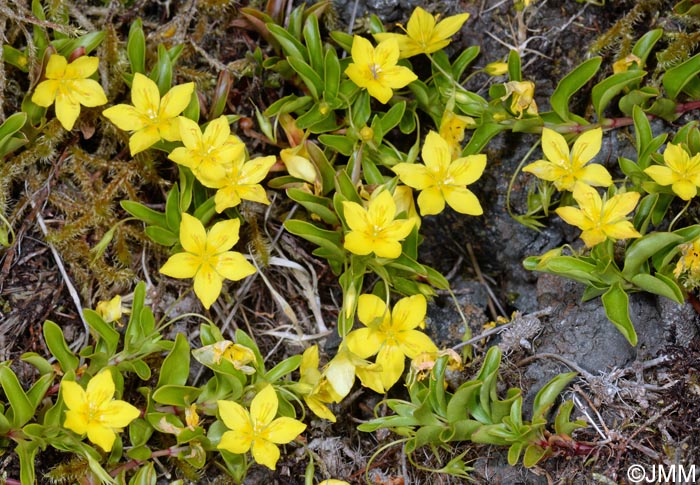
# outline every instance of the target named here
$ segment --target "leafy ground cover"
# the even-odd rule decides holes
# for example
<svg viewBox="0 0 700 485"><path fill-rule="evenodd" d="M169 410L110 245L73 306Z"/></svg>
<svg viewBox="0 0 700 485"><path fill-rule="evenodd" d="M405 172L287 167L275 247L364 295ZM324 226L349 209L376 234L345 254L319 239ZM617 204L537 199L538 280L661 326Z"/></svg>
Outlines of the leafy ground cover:
<svg viewBox="0 0 700 485"><path fill-rule="evenodd" d="M61 2L3 3L2 126L0 179L2 227L1 297L2 471L5 483L38 482L201 483L319 483L333 478L353 483L624 483L630 464L693 464L698 459L698 373L696 188L700 137L694 117L698 101L697 12L693 2L465 2L459 5L425 5L422 14L397 3L240 4L195 0L184 2ZM434 38L412 45L411 34L435 23ZM90 405L117 416L93 427ZM68 96L50 82L71 78Z"/></svg>

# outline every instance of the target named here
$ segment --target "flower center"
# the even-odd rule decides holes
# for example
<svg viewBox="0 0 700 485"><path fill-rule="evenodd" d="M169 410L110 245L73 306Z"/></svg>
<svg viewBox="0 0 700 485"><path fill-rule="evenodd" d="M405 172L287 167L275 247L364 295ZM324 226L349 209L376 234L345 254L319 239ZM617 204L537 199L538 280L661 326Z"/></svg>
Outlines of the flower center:
<svg viewBox="0 0 700 485"><path fill-rule="evenodd" d="M380 75L382 71L381 66L375 63L369 65L370 71L372 75L373 79L378 80L379 76Z"/></svg>

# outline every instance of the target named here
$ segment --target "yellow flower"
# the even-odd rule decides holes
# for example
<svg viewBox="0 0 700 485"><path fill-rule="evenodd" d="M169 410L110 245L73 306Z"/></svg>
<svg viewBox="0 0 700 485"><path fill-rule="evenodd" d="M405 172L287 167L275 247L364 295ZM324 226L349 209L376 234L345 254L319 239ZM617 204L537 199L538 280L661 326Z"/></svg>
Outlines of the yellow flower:
<svg viewBox="0 0 700 485"><path fill-rule="evenodd" d="M498 61L496 62L492 62L486 65L484 69L484 72L491 76L500 76L506 74L508 71L508 65L506 62Z"/></svg>
<svg viewBox="0 0 700 485"><path fill-rule="evenodd" d="M434 16L418 6L412 13L405 29L400 26L407 34L383 33L375 34L375 40L382 41L389 39L397 39L402 58L406 58L421 54L430 54L446 47L450 42L450 37L459 31L469 17L469 13L464 13L448 17L441 21L437 22L439 15Z"/></svg>
<svg viewBox="0 0 700 485"><path fill-rule="evenodd" d="M227 166L223 179L211 186L219 189L215 196L215 203L216 211L220 213L227 208L237 206L243 199L266 204L270 203L263 187L259 184L267 175L269 170L276 161L276 156L268 156L247 161L237 160Z"/></svg>
<svg viewBox="0 0 700 485"><path fill-rule="evenodd" d="M290 175L313 184L318 179L318 172L314 164L309 160L307 151L303 142L295 147L283 149L280 152L281 159Z"/></svg>
<svg viewBox="0 0 700 485"><path fill-rule="evenodd" d="M439 130L439 135L447 142L451 149L452 158L458 158L462 150L461 143L464 138L466 128L473 128L475 125L475 120L471 117L459 115L448 109L443 115Z"/></svg>
<svg viewBox="0 0 700 485"><path fill-rule="evenodd" d="M189 406L185 408L185 419L187 428L193 431L198 426L200 421L199 416L197 412L197 406L195 402Z"/></svg>
<svg viewBox="0 0 700 485"><path fill-rule="evenodd" d="M255 368L248 365L250 363L255 361L255 354L251 348L227 340L222 340L210 345L203 346L192 351L193 356L201 363L206 366L219 365L224 360L230 362L234 368L248 375L252 375L256 372Z"/></svg>
<svg viewBox="0 0 700 485"><path fill-rule="evenodd" d="M236 454L243 454L250 450L255 461L274 470L280 455L279 449L276 445L289 443L306 429L306 425L300 421L287 417L282 417L275 419L279 402L274 388L268 384L253 398L250 408L250 412L236 402L219 400L218 405L219 413L222 421L230 430L223 434L217 448Z"/></svg>
<svg viewBox="0 0 700 485"><path fill-rule="evenodd" d="M410 220L395 220L396 210L396 203L388 191L384 190L371 199L367 210L355 202L343 201L344 216L350 230L345 237L344 247L354 254L361 255L367 255L374 252L377 257L394 259L400 257L402 249L399 241L407 237L413 228L414 222Z"/></svg>
<svg viewBox="0 0 700 485"><path fill-rule="evenodd" d="M160 269L161 273L176 278L194 278L194 292L207 310L220 294L222 287L222 280L227 279L236 281L254 273L255 269L240 252L229 251L239 239L240 220L236 219L217 222L207 234L200 220L183 212L180 227L180 242L185 252L174 254Z"/></svg>
<svg viewBox="0 0 700 485"><path fill-rule="evenodd" d="M530 81L511 81L504 84L507 93L499 99L505 101L512 96L509 109L517 118L521 118L524 113L532 115L538 115L538 110L537 105L534 99L534 83Z"/></svg>
<svg viewBox="0 0 700 485"><path fill-rule="evenodd" d="M427 305L425 297L420 294L398 300L391 313L383 300L373 294L364 294L359 297L358 306L358 319L367 327L351 331L346 337L349 350L361 358L366 358L377 353L376 363L382 367L381 380L385 391L398 381L404 370L406 356L412 359L422 352L437 352L437 348L427 335L415 329L424 324Z"/></svg>
<svg viewBox="0 0 700 485"><path fill-rule="evenodd" d="M424 164L412 163L399 163L392 168L398 175L401 181L407 185L421 191L418 197L418 205L423 216L440 213L444 208L445 202L456 211L464 214L475 215L481 215L483 210L477 198L466 186L477 180L483 173L486 163L486 156L482 154L453 159L449 144L439 135L432 130L427 136L422 151L422 157Z"/></svg>
<svg viewBox="0 0 700 485"><path fill-rule="evenodd" d="M421 219L416 210L412 189L410 187L403 185L399 185L394 190L393 196L397 209L398 214L404 212L407 219L413 221L416 228L419 229L421 225Z"/></svg>
<svg viewBox="0 0 700 485"><path fill-rule="evenodd" d="M679 246L681 252L681 256L677 263L673 273L676 279L683 284L686 289L691 290L698 288L700 285L700 239L696 239L688 243Z"/></svg>
<svg viewBox="0 0 700 485"><path fill-rule="evenodd" d="M108 323L113 322L120 320L122 316L122 312L121 299L120 295L117 295L108 301L99 301L95 309L95 310L100 316L104 321Z"/></svg>
<svg viewBox="0 0 700 485"><path fill-rule="evenodd" d="M77 382L62 380L61 387L63 400L67 408L64 427L82 435L87 433L87 438L107 452L111 451L116 437L116 433L121 431L140 415L140 410L125 401L113 399L115 387L111 373L107 368L89 380L86 391Z"/></svg>
<svg viewBox="0 0 700 485"><path fill-rule="evenodd" d="M222 116L210 122L203 133L197 123L185 117L179 117L179 132L184 146L175 148L167 157L179 164L189 168L202 184L208 187L215 187L222 182L225 176L225 167L240 160L242 162L245 155L245 145L238 137L230 134L230 128L226 116Z"/></svg>
<svg viewBox="0 0 700 485"><path fill-rule="evenodd" d="M355 380L355 375L359 378L363 386L373 390L378 393L384 393L385 389L382 384L382 367L378 364L369 362L350 351L345 340L341 344L337 354L333 358L326 366L323 373L336 395L342 399L350 392Z"/></svg>
<svg viewBox="0 0 700 485"><path fill-rule="evenodd" d="M129 140L130 151L132 156L148 148L160 140L177 141L181 139L179 121L178 117L188 105L195 88L194 82L174 86L161 99L157 84L143 74L135 73L131 91L132 105L121 104L113 106L103 111L103 115L123 131L134 131Z"/></svg>
<svg viewBox="0 0 700 485"><path fill-rule="evenodd" d="M353 62L345 70L346 75L358 86L366 89L372 97L385 104L390 100L393 94L393 89L401 89L418 78L409 68L397 65L399 57L399 43L394 39L388 39L380 42L375 49L368 39L355 35L353 41L351 52Z"/></svg>
<svg viewBox="0 0 700 485"><path fill-rule="evenodd" d="M321 418L326 419L332 422L336 422L336 417L325 404L333 402L339 402L342 398L329 383L327 378L318 370L319 360L318 346L315 345L305 350L302 356L302 360L300 366L300 378L299 383L304 390L302 397L309 408L315 415Z"/></svg>
<svg viewBox="0 0 700 485"><path fill-rule="evenodd" d="M637 66L641 66L642 62L640 58L633 54L628 54L627 56L614 62L613 67L613 73L618 73L627 71L635 62Z"/></svg>
<svg viewBox="0 0 700 485"><path fill-rule="evenodd" d="M88 107L96 107L107 103L107 98L101 85L96 81L88 78L96 72L99 62L97 57L82 56L69 63L62 55L52 54L48 61L45 75L46 79L38 84L31 99L35 104L44 107L48 107L55 102L56 117L66 130L71 130L80 113L80 105Z"/></svg>
<svg viewBox="0 0 700 485"><path fill-rule="evenodd" d="M691 157L683 147L675 144L669 143L666 148L663 155L664 165L656 165L648 167L643 171L649 176L658 184L664 186L672 185L672 191L682 199L688 201L697 195L697 188L700 187L700 154L696 154Z"/></svg>
<svg viewBox="0 0 700 485"><path fill-rule="evenodd" d="M572 191L580 183L596 186L609 187L612 183L612 179L606 168L599 164L595 163L587 165L601 149L602 137L602 130L598 128L583 133L575 142L570 152L565 137L555 131L547 128L543 128L542 137L542 149L547 160L539 160L524 167L522 171L531 173L543 180L553 182L558 191Z"/></svg>
<svg viewBox="0 0 700 485"><path fill-rule="evenodd" d="M580 208L568 207L561 207L556 209L556 213L567 223L578 227L583 231L581 237L587 247L593 247L609 238L614 240L640 237L641 235L625 217L634 209L641 195L636 192L629 192L618 194L607 200L602 200L595 188L585 184L577 184L573 192L573 196Z"/></svg>

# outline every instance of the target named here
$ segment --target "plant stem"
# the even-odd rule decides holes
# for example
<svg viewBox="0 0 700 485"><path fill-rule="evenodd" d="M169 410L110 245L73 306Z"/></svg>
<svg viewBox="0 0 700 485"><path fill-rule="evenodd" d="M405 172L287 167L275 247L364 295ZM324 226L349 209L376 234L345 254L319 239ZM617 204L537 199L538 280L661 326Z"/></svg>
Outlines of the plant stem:
<svg viewBox="0 0 700 485"><path fill-rule="evenodd" d="M173 456L178 454L189 449L186 445L182 447L172 447L162 450L155 451L151 453L151 457L154 458L162 456ZM114 477L118 476L122 471L127 471L136 467L145 461L133 459L116 468L110 472L110 476Z"/></svg>

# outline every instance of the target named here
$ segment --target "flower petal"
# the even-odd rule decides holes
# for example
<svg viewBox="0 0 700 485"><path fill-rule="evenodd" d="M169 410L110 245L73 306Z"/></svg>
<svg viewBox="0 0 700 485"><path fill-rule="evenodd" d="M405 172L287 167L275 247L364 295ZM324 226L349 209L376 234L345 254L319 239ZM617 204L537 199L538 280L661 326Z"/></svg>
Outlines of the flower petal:
<svg viewBox="0 0 700 485"><path fill-rule="evenodd" d="M49 107L54 103L59 84L59 81L53 80L45 80L38 84L33 95L32 96L31 101L41 107Z"/></svg>
<svg viewBox="0 0 700 485"><path fill-rule="evenodd" d="M401 245L398 241L385 239L375 239L373 242L373 246L372 248L377 257L392 259L396 259L401 255L402 251Z"/></svg>
<svg viewBox="0 0 700 485"><path fill-rule="evenodd" d="M422 190L428 187L435 185L435 182L427 169L423 164L415 163L400 163L392 167L392 169L399 177L402 182L408 186L418 190Z"/></svg>
<svg viewBox="0 0 700 485"><path fill-rule="evenodd" d="M278 447L268 441L260 439L255 439L252 444L252 448L251 449L253 458L258 463L267 467L272 470L275 470L276 464L279 459L280 453Z"/></svg>
<svg viewBox="0 0 700 485"><path fill-rule="evenodd" d="M103 370L96 375L88 382L86 390L86 398L88 403L92 406L98 406L109 401L113 398L115 391L115 387L111 372L108 370Z"/></svg>
<svg viewBox="0 0 700 485"><path fill-rule="evenodd" d="M447 39L459 31L470 16L469 12L448 17L437 23L437 24L433 32L433 38L443 39Z"/></svg>
<svg viewBox="0 0 700 485"><path fill-rule="evenodd" d="M194 121L188 118L181 116L177 118L179 125L179 129L180 137L184 146L191 151L201 150L204 144L201 130L198 124Z"/></svg>
<svg viewBox="0 0 700 485"><path fill-rule="evenodd" d="M142 129L148 124L148 119L131 105L119 104L103 110L102 114L121 130L128 131L137 131Z"/></svg>
<svg viewBox="0 0 700 485"><path fill-rule="evenodd" d="M367 218L368 216L367 212L359 203L348 201L343 201L343 214L347 224L352 231L363 231L367 229L369 225Z"/></svg>
<svg viewBox="0 0 700 485"><path fill-rule="evenodd" d="M371 238L365 233L357 231L351 231L345 235L344 248L353 253L359 255L369 255L373 250L373 246L375 242L375 239Z"/></svg>
<svg viewBox="0 0 700 485"><path fill-rule="evenodd" d="M371 96L378 100L381 104L387 104L393 95L393 92L391 88L387 86L376 81L372 80L366 84L366 88L370 96Z"/></svg>
<svg viewBox="0 0 700 485"><path fill-rule="evenodd" d="M565 172L561 167L545 160L539 160L527 165L521 170L524 172L531 173L541 180L550 181L554 181L564 176Z"/></svg>
<svg viewBox="0 0 700 485"><path fill-rule="evenodd" d="M390 317L385 301L373 294L362 294L358 299L358 306L357 311L359 320L368 327L375 327L378 325L388 317Z"/></svg>
<svg viewBox="0 0 700 485"><path fill-rule="evenodd" d="M427 309L427 302L423 295L420 294L400 299L395 305L391 313L392 327L396 330L406 330L413 329L424 324L425 317Z"/></svg>
<svg viewBox="0 0 700 485"><path fill-rule="evenodd" d="M381 381L385 390L387 390L393 386L400 378L403 373L405 366L405 356L399 347L394 345L385 345L379 352L376 359L376 363L381 366Z"/></svg>
<svg viewBox="0 0 700 485"><path fill-rule="evenodd" d="M221 292L222 286L222 277L208 264L203 264L197 273L194 277L194 289L195 293L202 303L205 308L209 309L211 305L217 299Z"/></svg>
<svg viewBox="0 0 700 485"><path fill-rule="evenodd" d="M241 178L245 180L245 183L252 184L258 183L266 177L270 169L276 161L276 156L268 156L266 157L261 157L250 160L243 165Z"/></svg>
<svg viewBox="0 0 700 485"><path fill-rule="evenodd" d="M230 127L226 116L222 115L208 124L203 135L202 140L206 147L220 147L226 142L230 134Z"/></svg>
<svg viewBox="0 0 700 485"><path fill-rule="evenodd" d="M623 239L641 237L641 234L634 228L633 224L629 221L621 221L614 224L610 224L604 227L604 231L608 237L618 240Z"/></svg>
<svg viewBox="0 0 700 485"><path fill-rule="evenodd" d="M372 198L369 204L367 211L368 220L374 227L384 228L395 219L396 211L396 204L391 194L388 190L382 190L382 192Z"/></svg>
<svg viewBox="0 0 700 485"><path fill-rule="evenodd" d="M672 188L673 192L679 196L683 200L687 201L691 199L697 195L697 186L692 182L686 179L681 179L672 184Z"/></svg>
<svg viewBox="0 0 700 485"><path fill-rule="evenodd" d="M401 334L399 344L401 350L407 357L412 359L424 352L436 352L438 349L431 339L424 333L418 330L410 330Z"/></svg>
<svg viewBox="0 0 700 485"><path fill-rule="evenodd" d="M596 128L585 132L578 137L573 146L571 152L571 157L572 163L576 168L584 165L594 158L601 149L602 141L602 128Z"/></svg>
<svg viewBox="0 0 700 485"><path fill-rule="evenodd" d="M430 131L426 137L421 153L422 159L425 165L431 172L440 173L446 173L448 167L452 159L450 146L447 141L442 138L436 131Z"/></svg>
<svg viewBox="0 0 700 485"><path fill-rule="evenodd" d="M417 201L422 216L438 214L444 210L445 204L445 200L442 192L436 185L423 190L418 196Z"/></svg>
<svg viewBox="0 0 700 485"><path fill-rule="evenodd" d="M132 84L131 95L132 103L137 111L145 115L153 114L154 115L158 113L160 101L160 93L156 83L146 76L140 73L135 73Z"/></svg>
<svg viewBox="0 0 700 485"><path fill-rule="evenodd" d="M110 452L116 439L116 435L113 430L104 426L91 422L88 424L87 431L87 435L89 440L102 448L106 452Z"/></svg>
<svg viewBox="0 0 700 485"><path fill-rule="evenodd" d="M181 219L179 235L180 243L185 250L196 255L203 255L207 247L208 238L204 227L199 219L184 212Z"/></svg>
<svg viewBox="0 0 700 485"><path fill-rule="evenodd" d="M108 101L101 85L97 81L90 79L72 81L71 91L71 95L75 101L84 106L89 107L94 107L106 104Z"/></svg>
<svg viewBox="0 0 700 485"><path fill-rule="evenodd" d="M238 403L233 401L219 400L217 404L219 415L224 424L230 429L245 434L252 432L252 426L249 413Z"/></svg>
<svg viewBox="0 0 700 485"><path fill-rule="evenodd" d="M87 402L87 397L84 389L77 383L73 381L61 380L61 387L62 393L61 395L66 406L70 410L80 410Z"/></svg>
<svg viewBox="0 0 700 485"><path fill-rule="evenodd" d="M49 59L46 68L45 74L47 79L63 79L65 76L66 68L68 63L66 58L60 55L56 54L52 54Z"/></svg>
<svg viewBox="0 0 700 485"><path fill-rule="evenodd" d="M173 254L160 269L160 273L175 278L191 278L195 276L201 264L201 258L187 252Z"/></svg>
<svg viewBox="0 0 700 485"><path fill-rule="evenodd" d="M111 428L123 428L127 426L133 421L139 417L141 413L139 409L127 402L122 400L113 400L100 409L100 422L104 425Z"/></svg>
<svg viewBox="0 0 700 485"><path fill-rule="evenodd" d="M546 158L551 162L561 166L566 166L570 164L570 157L568 144L563 136L557 132L548 128L542 128L542 149Z"/></svg>
<svg viewBox="0 0 700 485"><path fill-rule="evenodd" d="M228 431L223 434L217 447L217 449L222 449L235 454L242 454L250 450L252 442L250 433L241 432L238 427L236 430Z"/></svg>
<svg viewBox="0 0 700 485"><path fill-rule="evenodd" d="M160 102L159 115L162 119L166 119L173 118L181 114L189 104L195 87L195 83L191 82L172 87L163 97Z"/></svg>
<svg viewBox="0 0 700 485"><path fill-rule="evenodd" d="M227 208L236 206L241 203L241 199L239 195L238 196L237 186L231 186L225 187L218 190L215 195L215 209L217 213L220 213Z"/></svg>
<svg viewBox="0 0 700 485"><path fill-rule="evenodd" d="M675 180L674 173L669 167L658 165L652 165L643 171L648 175L658 184L664 186L672 185Z"/></svg>
<svg viewBox="0 0 700 485"><path fill-rule="evenodd" d="M84 56L80 56L65 67L65 78L70 79L85 79L91 76L97 71L99 64L99 57Z"/></svg>
<svg viewBox="0 0 700 485"><path fill-rule="evenodd" d="M238 252L229 251L222 254L218 257L218 261L215 269L220 275L229 280L238 281L255 273L256 269L252 264L248 262L242 254Z"/></svg>
<svg viewBox="0 0 700 485"><path fill-rule="evenodd" d="M386 73L387 68L391 68L397 64L399 58L400 52L398 43L396 39L391 37L378 43L373 53L373 64L377 64L383 73Z"/></svg>
<svg viewBox="0 0 700 485"><path fill-rule="evenodd" d="M481 177L485 169L487 161L486 155L482 154L472 155L454 160L448 168L448 174L452 179L452 185L470 185Z"/></svg>
<svg viewBox="0 0 700 485"><path fill-rule="evenodd" d="M221 253L229 250L237 243L239 239L240 219L228 219L217 223L212 227L206 237L206 247L209 252L215 254Z"/></svg>
<svg viewBox="0 0 700 485"><path fill-rule="evenodd" d="M251 403L250 410L251 419L255 424L256 429L261 425L267 425L271 423L277 414L278 404L278 398L275 390L273 386L268 384L254 397Z"/></svg>
<svg viewBox="0 0 700 485"><path fill-rule="evenodd" d="M583 168L578 177L579 181L594 186L607 187L612 185L613 181L611 176L605 167L597 163L591 163Z"/></svg>
<svg viewBox="0 0 700 485"><path fill-rule="evenodd" d="M161 140L161 137L156 126L152 125L139 130L132 134L129 140L130 153L133 156L149 148L154 144Z"/></svg>
<svg viewBox="0 0 700 485"><path fill-rule="evenodd" d="M361 36L355 35L353 38L353 42L351 48L351 56L354 63L360 65L374 64L374 48L369 40Z"/></svg>
<svg viewBox="0 0 700 485"><path fill-rule="evenodd" d="M379 350L383 341L382 336L376 330L369 328L362 328L351 331L346 337L348 348L359 357L365 359L377 353Z"/></svg>
<svg viewBox="0 0 700 485"><path fill-rule="evenodd" d="M616 222L625 218L625 216L634 210L640 197L640 194L636 192L625 192L627 193L618 194L614 196L605 203L602 212L601 218L604 223Z"/></svg>
<svg viewBox="0 0 700 485"><path fill-rule="evenodd" d="M65 414L65 420L63 424L64 427L80 435L86 434L88 427L88 421L85 414L81 412L73 410L67 410Z"/></svg>
<svg viewBox="0 0 700 485"><path fill-rule="evenodd" d="M307 425L297 420L287 417L280 417L271 422L264 430L264 437L271 442L278 444L285 444L291 442L305 430Z"/></svg>
<svg viewBox="0 0 700 485"><path fill-rule="evenodd" d="M571 225L581 228L585 225L588 221L583 211L574 207L568 206L557 208L555 211L565 222Z"/></svg>
<svg viewBox="0 0 700 485"><path fill-rule="evenodd" d="M443 189L443 194L448 205L456 211L463 214L473 215L477 216L483 214L483 209L477 197L468 189L464 187L444 186Z"/></svg>
<svg viewBox="0 0 700 485"><path fill-rule="evenodd" d="M61 94L60 90L56 97L55 108L56 116L64 128L68 131L71 131L80 113L80 104L75 101L68 95Z"/></svg>

